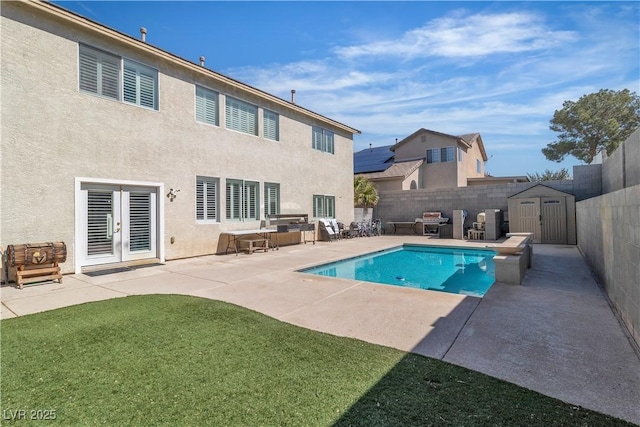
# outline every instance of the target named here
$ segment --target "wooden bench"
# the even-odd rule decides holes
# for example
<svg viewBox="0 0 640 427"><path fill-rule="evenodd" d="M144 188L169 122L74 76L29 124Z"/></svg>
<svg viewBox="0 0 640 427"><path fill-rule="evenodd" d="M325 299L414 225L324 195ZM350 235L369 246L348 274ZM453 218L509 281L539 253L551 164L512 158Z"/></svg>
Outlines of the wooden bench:
<svg viewBox="0 0 640 427"><path fill-rule="evenodd" d="M25 284L37 282L55 280L62 284L62 276L59 264L65 262L67 253L65 242L48 242L44 243L12 245L7 246L7 262L9 267L16 268L16 283L21 290Z"/></svg>
<svg viewBox="0 0 640 427"><path fill-rule="evenodd" d="M269 248L269 239L263 238L258 239L244 239L240 241L243 243L248 243L248 254L251 255L254 251L258 250L262 250L265 252L267 252Z"/></svg>

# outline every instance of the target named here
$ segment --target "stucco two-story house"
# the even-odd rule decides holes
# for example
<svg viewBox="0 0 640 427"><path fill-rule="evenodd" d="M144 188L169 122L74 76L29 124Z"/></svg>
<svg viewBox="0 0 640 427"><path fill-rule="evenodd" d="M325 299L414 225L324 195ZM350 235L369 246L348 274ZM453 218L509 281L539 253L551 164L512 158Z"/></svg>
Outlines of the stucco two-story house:
<svg viewBox="0 0 640 427"><path fill-rule="evenodd" d="M393 145L367 149L354 153L354 174L363 175L373 182L380 191L417 189L421 188L432 189L444 189L502 182L520 182L527 177L509 177L499 178L486 176L485 167L487 156L480 133L467 134L456 136L422 128Z"/></svg>
<svg viewBox="0 0 640 427"><path fill-rule="evenodd" d="M267 214L307 213L309 218L336 217L347 223L353 219L353 136L359 130L206 68L202 60L193 62L44 1L13 1L1 3L1 154L0 248L23 243L65 241L69 253L62 272L78 272L101 265L116 265L131 261L172 259L222 252L221 234L230 230L259 228Z"/></svg>

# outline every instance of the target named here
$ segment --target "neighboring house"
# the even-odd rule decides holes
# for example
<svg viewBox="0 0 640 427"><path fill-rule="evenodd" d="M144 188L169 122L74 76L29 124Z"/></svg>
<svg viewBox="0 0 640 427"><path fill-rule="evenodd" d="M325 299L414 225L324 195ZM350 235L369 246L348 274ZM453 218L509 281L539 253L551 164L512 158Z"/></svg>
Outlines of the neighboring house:
<svg viewBox="0 0 640 427"><path fill-rule="evenodd" d="M503 177L499 178L487 176L485 172L485 164L487 157L481 136L477 133L455 136L425 129L421 129L393 145L368 149L354 153L354 173L363 175L370 179L381 191L425 188L430 189L442 189L503 182L519 182L528 181L527 177Z"/></svg>
<svg viewBox="0 0 640 427"><path fill-rule="evenodd" d="M56 241L66 241L69 254L63 272L81 272L84 267L140 260L162 260L224 252L221 233L234 229L259 229L267 214L307 213L310 218L336 217L347 223L353 219L353 136L358 130L205 68L203 63L197 64L51 4L39 1L1 3L1 66L2 120L0 228L0 245Z"/></svg>

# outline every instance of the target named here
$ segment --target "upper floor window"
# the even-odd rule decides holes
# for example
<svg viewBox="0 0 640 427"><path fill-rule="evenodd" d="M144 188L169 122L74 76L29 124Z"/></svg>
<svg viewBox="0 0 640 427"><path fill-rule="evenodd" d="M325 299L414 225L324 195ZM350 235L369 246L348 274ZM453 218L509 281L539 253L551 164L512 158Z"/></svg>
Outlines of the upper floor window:
<svg viewBox="0 0 640 427"><path fill-rule="evenodd" d="M482 164L480 160L478 158L476 161L476 165L477 173L480 174L482 173Z"/></svg>
<svg viewBox="0 0 640 427"><path fill-rule="evenodd" d="M461 147L459 147L457 148L458 154L458 162L462 162L463 155L463 151Z"/></svg>
<svg viewBox="0 0 640 427"><path fill-rule="evenodd" d="M335 218L335 196L321 195L313 195L313 217L318 218Z"/></svg>
<svg viewBox="0 0 640 427"><path fill-rule="evenodd" d="M128 60L124 60L123 95L124 101L133 104L150 108L157 109L157 82L158 80L157 71L141 64Z"/></svg>
<svg viewBox="0 0 640 427"><path fill-rule="evenodd" d="M215 178L197 176L196 179L196 220L203 222L214 222L218 220L218 213L217 209L218 205L218 184L219 180Z"/></svg>
<svg viewBox="0 0 640 427"><path fill-rule="evenodd" d="M226 184L226 218L230 220L259 220L259 184L256 182L239 180L227 179Z"/></svg>
<svg viewBox="0 0 640 427"><path fill-rule="evenodd" d="M253 135L258 135L257 116L257 106L227 96L225 108L226 114L226 128Z"/></svg>
<svg viewBox="0 0 640 427"><path fill-rule="evenodd" d="M442 148L428 149L426 153L427 163L451 162L455 162L455 151L454 147L444 147Z"/></svg>
<svg viewBox="0 0 640 427"><path fill-rule="evenodd" d="M280 213L280 185L276 183L264 183L264 205L265 215L276 215Z"/></svg>
<svg viewBox="0 0 640 427"><path fill-rule="evenodd" d="M218 117L218 93L196 85L196 121L217 126L219 124Z"/></svg>
<svg viewBox="0 0 640 427"><path fill-rule="evenodd" d="M80 90L88 92L113 99L120 100L120 70L121 58L80 44L79 49L79 86Z"/></svg>
<svg viewBox="0 0 640 427"><path fill-rule="evenodd" d="M158 110L158 72L154 69L127 59L114 55L80 44L79 49L79 86L80 90L129 103Z"/></svg>
<svg viewBox="0 0 640 427"><path fill-rule="evenodd" d="M276 113L265 109L263 112L263 132L264 138L279 141L279 115Z"/></svg>
<svg viewBox="0 0 640 427"><path fill-rule="evenodd" d="M325 129L319 127L313 126L312 129L312 148L321 151L329 153L334 154L334 133Z"/></svg>

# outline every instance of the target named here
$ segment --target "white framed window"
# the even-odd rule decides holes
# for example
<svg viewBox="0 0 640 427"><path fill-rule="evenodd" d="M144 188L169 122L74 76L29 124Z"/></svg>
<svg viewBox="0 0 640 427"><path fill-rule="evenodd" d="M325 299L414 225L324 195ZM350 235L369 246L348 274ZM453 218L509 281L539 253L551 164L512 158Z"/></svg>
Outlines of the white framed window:
<svg viewBox="0 0 640 427"><path fill-rule="evenodd" d="M482 163L478 158L476 161L476 165L477 173L480 174L482 173Z"/></svg>
<svg viewBox="0 0 640 427"><path fill-rule="evenodd" d="M275 141L279 141L279 116L277 113L264 109L263 112L263 134L265 139L270 139Z"/></svg>
<svg viewBox="0 0 640 427"><path fill-rule="evenodd" d="M463 155L463 151L461 147L459 147L457 148L458 154L458 162L462 162Z"/></svg>
<svg viewBox="0 0 640 427"><path fill-rule="evenodd" d="M323 195L313 195L313 217L318 218L335 218L335 196Z"/></svg>
<svg viewBox="0 0 640 427"><path fill-rule="evenodd" d="M455 147L451 146L452 147L446 147L430 149L426 150L427 163L434 163L455 162Z"/></svg>
<svg viewBox="0 0 640 427"><path fill-rule="evenodd" d="M260 220L259 203L260 198L259 191L259 183L250 181L244 181L244 215L243 219L248 220Z"/></svg>
<svg viewBox="0 0 640 427"><path fill-rule="evenodd" d="M325 129L319 127L313 126L312 129L312 148L321 151L329 153L334 154L334 133Z"/></svg>
<svg viewBox="0 0 640 427"><path fill-rule="evenodd" d="M79 47L79 90L113 99L120 100L120 75L121 61L120 57L80 44Z"/></svg>
<svg viewBox="0 0 640 427"><path fill-rule="evenodd" d="M79 43L79 90L136 105L158 110L158 71L150 67L85 45Z"/></svg>
<svg viewBox="0 0 640 427"><path fill-rule="evenodd" d="M226 218L229 220L236 220L240 221L247 220L259 220L259 182L247 181L232 179L226 179Z"/></svg>
<svg viewBox="0 0 640 427"><path fill-rule="evenodd" d="M245 102L228 96L226 98L225 110L226 114L226 128L253 135L258 135L257 116L257 106Z"/></svg>
<svg viewBox="0 0 640 427"><path fill-rule="evenodd" d="M133 61L125 59L123 66L123 101L129 103L158 110L158 98L157 93L158 77L157 70L151 68Z"/></svg>
<svg viewBox="0 0 640 427"><path fill-rule="evenodd" d="M195 99L196 103L195 107L196 113L196 121L213 125L218 126L219 124L218 114L219 96L217 92L196 85L196 92Z"/></svg>
<svg viewBox="0 0 640 427"><path fill-rule="evenodd" d="M218 222L218 193L219 179L210 177L196 176L196 222Z"/></svg>
<svg viewBox="0 0 640 427"><path fill-rule="evenodd" d="M265 215L276 215L280 213L280 185L277 183L264 183L264 205Z"/></svg>

